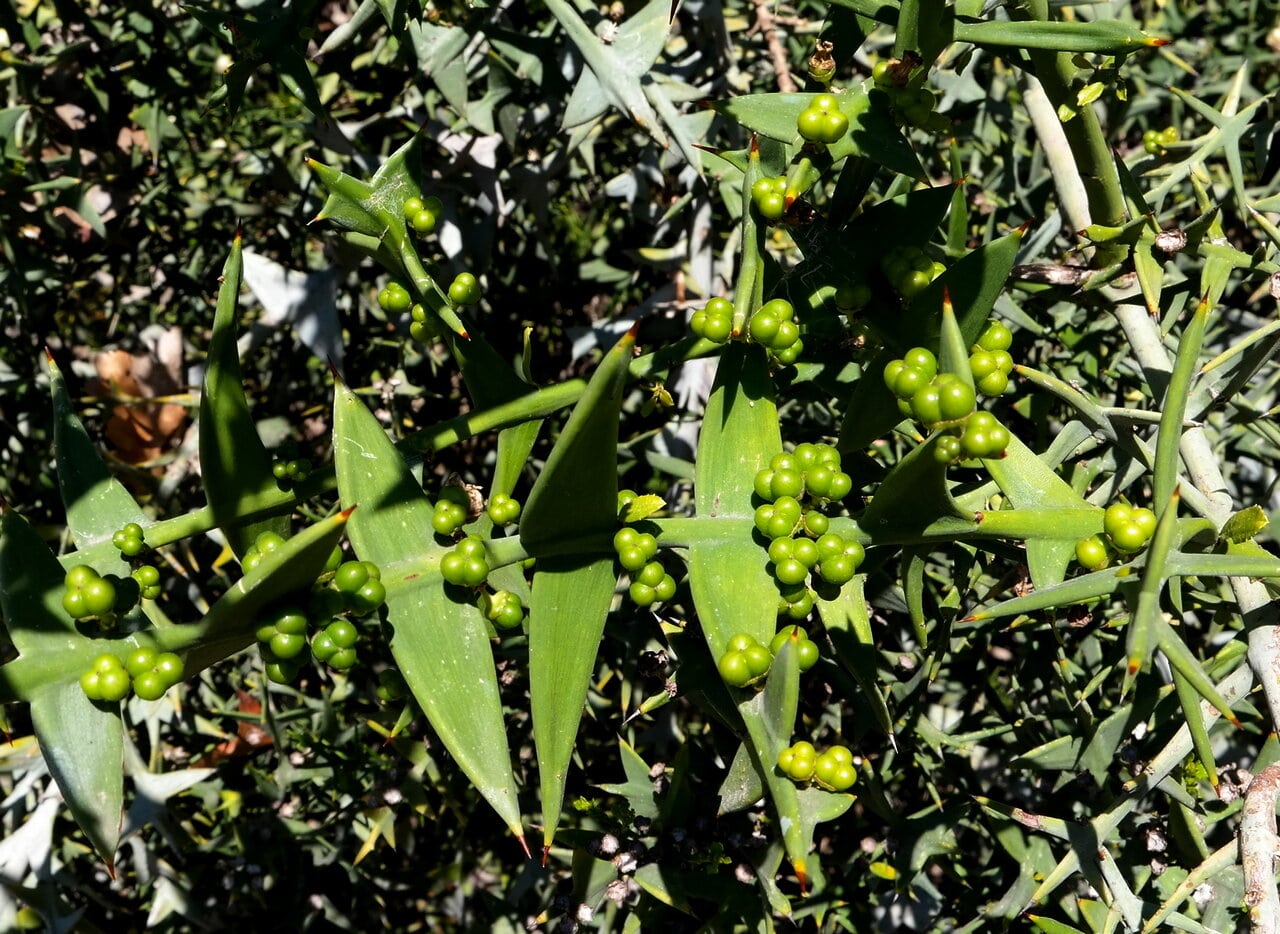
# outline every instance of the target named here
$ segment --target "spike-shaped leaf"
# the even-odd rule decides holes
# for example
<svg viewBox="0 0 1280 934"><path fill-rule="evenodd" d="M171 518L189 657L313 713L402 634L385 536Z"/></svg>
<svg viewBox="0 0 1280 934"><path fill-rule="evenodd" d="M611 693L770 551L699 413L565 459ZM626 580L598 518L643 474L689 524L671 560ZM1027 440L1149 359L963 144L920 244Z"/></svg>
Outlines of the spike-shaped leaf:
<svg viewBox="0 0 1280 934"><path fill-rule="evenodd" d="M445 549L434 544L432 506L381 425L363 403L345 385L337 385L334 416L335 462L340 498L344 505L361 504L350 521L350 539L361 558L379 564L387 591L387 616L391 628L390 647L399 669L442 742L479 791L523 842L516 788L509 757L495 667L485 619L471 602L456 602L446 594L439 572L439 560Z"/></svg>
<svg viewBox="0 0 1280 934"><path fill-rule="evenodd" d="M200 406L198 427L202 481L211 511L237 554L242 556L257 535L266 530L287 536L289 528L288 517L265 518L244 525L243 518L265 507L277 487L272 472L272 460L258 434L245 396L236 339L236 315L243 274L242 241L237 235L223 271L216 309Z"/></svg>

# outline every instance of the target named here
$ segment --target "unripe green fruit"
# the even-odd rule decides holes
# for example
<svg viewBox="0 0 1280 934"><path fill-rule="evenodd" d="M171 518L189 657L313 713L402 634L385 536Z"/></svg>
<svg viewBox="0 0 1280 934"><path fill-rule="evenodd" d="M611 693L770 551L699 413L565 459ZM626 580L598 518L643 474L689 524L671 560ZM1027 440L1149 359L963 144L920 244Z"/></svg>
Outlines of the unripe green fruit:
<svg viewBox="0 0 1280 934"><path fill-rule="evenodd" d="M369 578L369 572L362 561L352 560L341 565L335 573L333 583L337 590L343 593L355 593Z"/></svg>
<svg viewBox="0 0 1280 934"><path fill-rule="evenodd" d="M457 275L447 291L451 301L459 305L472 305L478 303L481 298L481 289L475 276L468 272L462 272Z"/></svg>
<svg viewBox="0 0 1280 934"><path fill-rule="evenodd" d="M172 652L162 652L156 658L153 669L165 682L167 686L172 686L185 678L185 665L180 656Z"/></svg>
<svg viewBox="0 0 1280 934"><path fill-rule="evenodd" d="M154 701L162 697L169 687L160 675L153 671L143 671L133 678L132 687L135 694L143 700Z"/></svg>
<svg viewBox="0 0 1280 934"><path fill-rule="evenodd" d="M139 647L130 652L125 661L125 669L131 677L136 678L141 674L152 670L158 653L151 647Z"/></svg>
<svg viewBox="0 0 1280 934"><path fill-rule="evenodd" d="M1110 555L1106 545L1100 537L1092 536L1077 542L1075 549L1075 556L1080 565L1091 572L1106 568L1110 562Z"/></svg>
<svg viewBox="0 0 1280 934"><path fill-rule="evenodd" d="M794 585L802 583L807 579L809 571L806 566L794 558L789 558L780 563L775 565L774 573L780 583L787 585Z"/></svg>

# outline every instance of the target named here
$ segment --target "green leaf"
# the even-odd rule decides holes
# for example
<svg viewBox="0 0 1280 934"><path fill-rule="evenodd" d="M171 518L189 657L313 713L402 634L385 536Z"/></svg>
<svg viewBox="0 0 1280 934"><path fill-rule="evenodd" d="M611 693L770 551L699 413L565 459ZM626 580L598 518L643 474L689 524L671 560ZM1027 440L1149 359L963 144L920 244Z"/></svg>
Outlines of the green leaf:
<svg viewBox="0 0 1280 934"><path fill-rule="evenodd" d="M917 156L893 119L888 95L878 90L868 90L866 86L857 86L837 95L841 110L849 120L849 132L836 143L828 147L827 158L834 162L852 155L863 155L899 174L918 179L923 178L924 173ZM811 102L814 95L805 93L772 93L741 96L715 103L716 110L755 132L784 143L799 145L798 116Z"/></svg>
<svg viewBox="0 0 1280 934"><path fill-rule="evenodd" d="M214 518L237 554L242 556L260 532L271 531L286 537L290 533L288 516L261 519L245 524L245 517L268 506L277 488L272 472L272 460L258 434L245 396L236 340L236 313L243 272L242 241L237 235L223 270L200 403L198 427L202 483Z"/></svg>
<svg viewBox="0 0 1280 934"><path fill-rule="evenodd" d="M76 562L90 563L100 574L129 575L130 564L114 547L98 549L91 560L87 551L97 545L109 544L114 532L130 522L145 527L149 524L148 518L122 484L111 475L74 410L62 372L50 356L48 360L54 415L54 454L59 485L66 512L68 529L77 545Z"/></svg>
<svg viewBox="0 0 1280 934"><path fill-rule="evenodd" d="M119 841L123 803L123 725L118 705L98 705L87 699L77 680L51 684L31 697L32 724L45 761L75 820L106 864L111 877L115 878L114 855Z"/></svg>
<svg viewBox="0 0 1280 934"><path fill-rule="evenodd" d="M387 617L391 627L390 648L401 672L438 736L467 776L523 844L516 785L509 758L496 672L485 619L473 604L455 602L446 594L438 569L443 548L434 544L431 504L375 417L345 385L338 385L335 395L334 455L340 498L344 505L361 504L350 521L350 539L361 558L379 564L387 591Z"/></svg>
<svg viewBox="0 0 1280 934"><path fill-rule="evenodd" d="M551 847L561 814L566 777L596 660L597 651L616 584L613 555L591 559L563 556L540 559L534 576L529 616L529 669L531 714L541 782L543 813L544 855Z"/></svg>
<svg viewBox="0 0 1280 934"><path fill-rule="evenodd" d="M990 474L1014 508L1081 509L1089 505L1068 484L1046 465L1013 433L1003 458L983 461ZM1028 568L1035 586L1042 589L1062 582L1075 551L1076 538L1055 536L1053 527L1047 525L1042 534L1026 540Z"/></svg>
<svg viewBox="0 0 1280 934"><path fill-rule="evenodd" d="M973 524L974 514L961 509L951 497L946 478L946 466L935 457L934 449L939 435L935 434L908 453L891 471L876 491L858 525L875 541L919 533L940 518L954 518Z"/></svg>
<svg viewBox="0 0 1280 934"><path fill-rule="evenodd" d="M864 593L866 575L858 574L844 585L834 599L819 598L816 602L822 622L832 641L837 659L855 678L878 726L888 737L893 735L892 719L883 696L877 671L878 651L875 647L869 612Z"/></svg>
<svg viewBox="0 0 1280 934"><path fill-rule="evenodd" d="M720 799L718 814L726 814L744 810L759 801L765 794L764 784L749 745L744 743L739 745L728 771L717 792Z"/></svg>
<svg viewBox="0 0 1280 934"><path fill-rule="evenodd" d="M773 392L763 349L734 342L723 353L704 417L695 469L695 500L698 516L749 518L753 516L754 477L782 447ZM731 636L743 631L767 645L776 628L778 589L768 571L766 550L748 532L722 540L694 540L688 553L689 581L701 625L713 658L721 657Z"/></svg>
<svg viewBox="0 0 1280 934"><path fill-rule="evenodd" d="M624 797L635 814L653 819L658 816L659 811L654 792L654 782L650 775L650 767L624 739L618 738L619 753L626 777L626 783L613 783L597 785L601 790Z"/></svg>
<svg viewBox="0 0 1280 934"><path fill-rule="evenodd" d="M85 638L76 629L74 622L62 607L61 598L64 587L64 569L24 517L6 505L0 513L0 606L10 639L21 655L46 655L74 645ZM10 681L14 661L0 668L0 680Z"/></svg>
<svg viewBox="0 0 1280 934"><path fill-rule="evenodd" d="M1234 544L1240 544L1251 540L1268 525L1269 519L1261 506L1255 504L1232 515L1223 526L1218 535L1218 540Z"/></svg>
<svg viewBox="0 0 1280 934"><path fill-rule="evenodd" d="M1121 54L1169 44L1170 40L1148 35L1132 25L1114 20L1100 20L1089 22L1033 21L1029 22L1009 21L955 22L954 40L999 48L1024 49L1030 48L1064 52Z"/></svg>
<svg viewBox="0 0 1280 934"><path fill-rule="evenodd" d="M633 523L641 521L652 516L666 508L666 502L661 496L654 494L644 494L637 497L629 503L625 510L623 518L623 523Z"/></svg>
<svg viewBox="0 0 1280 934"><path fill-rule="evenodd" d="M763 690L739 704L755 763L779 818L785 851L803 888L809 875L808 852L812 843L812 826L806 836L800 810L797 785L776 768L777 756L789 743L795 724L799 692L798 655L789 640L775 657Z"/></svg>
<svg viewBox="0 0 1280 934"><path fill-rule="evenodd" d="M520 524L520 539L531 554L543 554L556 547L583 551L581 540L586 536L611 535L617 526L617 453L619 413L635 336L634 328L607 353L572 412L529 495Z"/></svg>

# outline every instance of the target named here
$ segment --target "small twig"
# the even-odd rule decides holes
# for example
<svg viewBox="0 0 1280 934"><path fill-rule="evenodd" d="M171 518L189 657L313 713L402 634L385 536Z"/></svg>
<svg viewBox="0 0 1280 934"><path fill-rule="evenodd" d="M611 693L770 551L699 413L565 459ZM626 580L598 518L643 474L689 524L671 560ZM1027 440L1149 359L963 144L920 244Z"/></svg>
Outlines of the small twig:
<svg viewBox="0 0 1280 934"><path fill-rule="evenodd" d="M1275 864L1280 852L1280 840L1277 836L1276 803L1280 780L1280 764L1272 764L1253 777L1246 792L1241 825L1239 833L1240 855L1245 884L1244 900L1249 909L1251 930L1257 934L1275 934L1280 928L1280 898L1277 894L1275 882Z"/></svg>
<svg viewBox="0 0 1280 934"><path fill-rule="evenodd" d="M786 93L796 92L797 88L790 71L787 54L776 33L774 16L769 8L770 0L754 0L756 11L757 25L768 49L770 58L776 75L779 91Z"/></svg>

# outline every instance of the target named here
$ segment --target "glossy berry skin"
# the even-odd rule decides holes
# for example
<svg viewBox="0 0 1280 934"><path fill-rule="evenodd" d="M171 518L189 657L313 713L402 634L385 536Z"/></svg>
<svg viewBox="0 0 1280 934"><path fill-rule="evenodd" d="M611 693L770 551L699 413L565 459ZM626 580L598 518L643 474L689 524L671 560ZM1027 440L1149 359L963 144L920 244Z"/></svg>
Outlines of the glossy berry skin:
<svg viewBox="0 0 1280 934"><path fill-rule="evenodd" d="M522 508L519 502L507 494L497 493L490 497L486 508L489 516L496 525L507 525L517 521L521 513Z"/></svg>
<svg viewBox="0 0 1280 934"><path fill-rule="evenodd" d="M1096 571L1106 568L1110 563L1110 554L1104 541L1098 536L1092 536L1077 542L1075 549L1075 555L1078 562L1081 566L1090 571Z"/></svg>
<svg viewBox="0 0 1280 934"><path fill-rule="evenodd" d="M157 655L156 649L148 647L139 647L130 652L125 661L125 667L129 675L134 678L153 669Z"/></svg>
<svg viewBox="0 0 1280 934"><path fill-rule="evenodd" d="M786 643L796 638L795 646L798 654L798 665L800 672L808 671L819 660L820 654L817 644L813 642L803 630L796 626L788 626L779 631L771 641L769 648L772 654L777 655Z"/></svg>
<svg viewBox="0 0 1280 934"><path fill-rule="evenodd" d="M480 301L482 294L479 284L475 276L468 272L462 272L457 275L448 290L448 295L451 301L458 305L467 306L476 304Z"/></svg>
<svg viewBox="0 0 1280 934"><path fill-rule="evenodd" d="M814 97L807 108L801 112L797 120L797 129L802 138L808 141L824 143L829 145L838 142L847 132L849 124L848 119L840 109L838 101L835 96L828 94L821 94Z"/></svg>
<svg viewBox="0 0 1280 934"><path fill-rule="evenodd" d="M142 527L136 523L129 523L112 534L113 545L126 557L134 557L141 553L145 547Z"/></svg>
<svg viewBox="0 0 1280 934"><path fill-rule="evenodd" d="M147 671L140 674L133 679L132 685L134 693L143 700L154 701L162 697L168 688L163 679L153 671Z"/></svg>
<svg viewBox="0 0 1280 934"><path fill-rule="evenodd" d="M853 765L853 756L845 746L833 746L817 757L814 769L814 779L821 785L837 792L845 791L856 782L856 771Z"/></svg>
<svg viewBox="0 0 1280 934"><path fill-rule="evenodd" d="M780 752L777 761L777 765L780 771L795 781L801 783L809 781L813 776L816 767L817 755L813 745L805 740L791 745Z"/></svg>
<svg viewBox="0 0 1280 934"><path fill-rule="evenodd" d="M337 590L343 593L354 593L367 582L370 576L369 572L362 561L352 560L342 564L335 573L333 583Z"/></svg>
<svg viewBox="0 0 1280 934"><path fill-rule="evenodd" d="M1126 553L1134 553L1141 550L1146 545L1148 538L1139 525L1133 522L1129 522L1109 533L1112 542L1118 551Z"/></svg>
<svg viewBox="0 0 1280 934"><path fill-rule="evenodd" d="M729 651L722 656L717 666L721 678L728 684L734 687L744 687L750 682L752 677L749 665L743 653L735 651Z"/></svg>
<svg viewBox="0 0 1280 934"><path fill-rule="evenodd" d="M482 595L479 603L482 613L500 629L514 629L520 626L524 618L524 610L522 602L516 594L506 591L498 591L494 593Z"/></svg>
<svg viewBox="0 0 1280 934"><path fill-rule="evenodd" d="M80 590L84 600L84 609L89 616L102 616L108 614L114 609L116 601L116 591L114 585L104 577L86 583Z"/></svg>
<svg viewBox="0 0 1280 934"><path fill-rule="evenodd" d="M165 682L167 686L171 686L182 680L185 675L185 666L180 656L171 652L164 652L157 655L153 669Z"/></svg>
<svg viewBox="0 0 1280 934"><path fill-rule="evenodd" d="M137 584L143 598L153 600L159 597L162 591L160 584L160 574L158 569L151 565L143 565L131 571L131 576Z"/></svg>
<svg viewBox="0 0 1280 934"><path fill-rule="evenodd" d="M466 523L467 517L467 510L462 506L446 500L442 499L437 501L433 509L432 526L436 534L447 537L452 535Z"/></svg>

